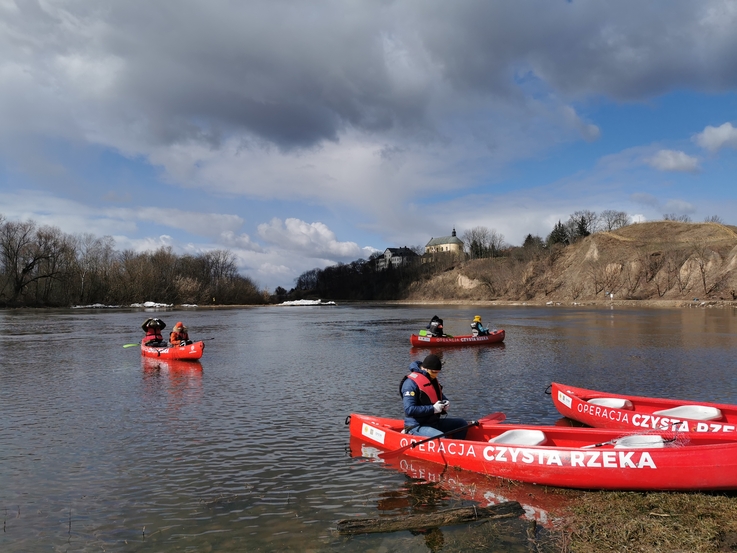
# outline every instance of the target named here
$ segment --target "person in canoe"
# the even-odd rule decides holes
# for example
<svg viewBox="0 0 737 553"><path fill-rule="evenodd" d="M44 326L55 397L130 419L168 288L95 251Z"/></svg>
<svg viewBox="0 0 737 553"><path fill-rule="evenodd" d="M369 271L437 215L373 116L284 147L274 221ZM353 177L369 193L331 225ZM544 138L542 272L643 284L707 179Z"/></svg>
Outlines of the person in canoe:
<svg viewBox="0 0 737 553"><path fill-rule="evenodd" d="M193 343L189 338L188 334L188 330L186 326L184 326L182 322L177 322L175 326L171 331L169 341L172 346L183 346L188 345Z"/></svg>
<svg viewBox="0 0 737 553"><path fill-rule="evenodd" d="M435 337L440 337L444 336L443 320L436 315L434 315L430 322L427 326L427 335Z"/></svg>
<svg viewBox="0 0 737 553"><path fill-rule="evenodd" d="M146 333L144 340L145 340L144 345L149 346L165 346L167 345L162 335L161 330L167 326L160 318L149 318L143 323L142 328Z"/></svg>
<svg viewBox="0 0 737 553"><path fill-rule="evenodd" d="M490 331L488 328L483 327L481 317L482 316L476 315L471 323L472 333L473 336L479 336L488 335Z"/></svg>
<svg viewBox="0 0 737 553"><path fill-rule="evenodd" d="M410 364L410 373L401 380L400 387L400 394L403 400L405 433L429 437L433 437L467 425L467 421L457 417L441 417L447 414L450 405L437 378L442 366L440 358L434 354L430 354L421 362L416 360ZM466 429L451 435L454 439L465 439Z"/></svg>

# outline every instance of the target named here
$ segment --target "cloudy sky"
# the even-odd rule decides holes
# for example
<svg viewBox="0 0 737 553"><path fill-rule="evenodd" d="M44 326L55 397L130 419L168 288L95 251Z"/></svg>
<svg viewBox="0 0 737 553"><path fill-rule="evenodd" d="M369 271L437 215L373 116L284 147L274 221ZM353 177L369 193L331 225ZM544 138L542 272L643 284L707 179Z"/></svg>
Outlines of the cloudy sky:
<svg viewBox="0 0 737 553"><path fill-rule="evenodd" d="M0 216L58 226L63 232L113 236L117 249L151 250L166 244L179 253L225 248L236 254L242 272L264 288L291 287L302 271L366 257L387 247L423 245L431 238L482 226L498 231L509 244L520 245L528 233L547 236L557 221L580 209L625 211L637 220L658 220L666 213L687 215L695 222L714 215L736 225L737 108L737 2L724 0L573 0L455 1L439 0L146 0L0 0Z"/></svg>

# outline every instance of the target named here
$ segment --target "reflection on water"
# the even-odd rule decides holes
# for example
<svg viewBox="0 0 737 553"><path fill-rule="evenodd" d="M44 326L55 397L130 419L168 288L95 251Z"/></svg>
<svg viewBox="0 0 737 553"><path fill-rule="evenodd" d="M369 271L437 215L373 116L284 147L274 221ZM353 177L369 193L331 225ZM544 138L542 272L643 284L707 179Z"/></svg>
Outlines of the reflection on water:
<svg viewBox="0 0 737 553"><path fill-rule="evenodd" d="M18 310L0 311L0 511L3 521L0 549L3 553L46 551L330 551L427 551L442 546L442 552L488 550L492 542L499 551L529 551L525 527L491 531L492 525L446 527L431 537L406 532L345 538L333 532L339 519L515 499L529 508L528 519L547 525L557 516L558 506L544 490L508 483L493 486L482 476L423 465L414 459L394 467L345 454L350 438L343 421L352 411L394 418L402 417L399 383L411 361L424 358L430 351L420 348L409 350L409 335L438 313L448 332L462 334L475 314L507 331L504 344L442 349L442 382L456 414L470 420L494 411L505 411L509 422L553 424L560 419L544 389L553 381L629 394L737 403L737 381L733 377L733 352L737 344L737 317L734 310L610 310L530 307L382 306L361 304L352 306L171 311ZM186 319L191 335L211 337L202 359L196 363L141 359L140 350L121 346L139 341L141 321L154 313L167 322Z"/></svg>
<svg viewBox="0 0 737 553"><path fill-rule="evenodd" d="M486 507L512 501L518 501L525 511L525 517L549 528L553 528L561 521L566 509L580 492L568 491L563 494L554 489L484 475L405 456L391 457L383 460L377 456L382 450L351 436L350 443L351 456L363 458L381 464L388 469L399 471L409 478L406 488L410 493L404 493L404 488L392 491L394 502L380 500L378 508L384 510L393 505L400 508L405 503L409 506L421 505L425 509L435 510L441 501L449 499L463 500ZM425 500L429 495L430 501Z"/></svg>

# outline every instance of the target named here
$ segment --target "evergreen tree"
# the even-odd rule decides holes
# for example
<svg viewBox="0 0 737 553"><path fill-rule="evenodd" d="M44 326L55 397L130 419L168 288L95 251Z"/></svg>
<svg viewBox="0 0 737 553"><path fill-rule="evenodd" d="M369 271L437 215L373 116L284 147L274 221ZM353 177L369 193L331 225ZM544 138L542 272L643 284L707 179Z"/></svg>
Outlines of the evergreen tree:
<svg viewBox="0 0 737 553"><path fill-rule="evenodd" d="M559 244L567 245L569 242L568 234L564 225L559 220L550 234L547 239L548 245Z"/></svg>

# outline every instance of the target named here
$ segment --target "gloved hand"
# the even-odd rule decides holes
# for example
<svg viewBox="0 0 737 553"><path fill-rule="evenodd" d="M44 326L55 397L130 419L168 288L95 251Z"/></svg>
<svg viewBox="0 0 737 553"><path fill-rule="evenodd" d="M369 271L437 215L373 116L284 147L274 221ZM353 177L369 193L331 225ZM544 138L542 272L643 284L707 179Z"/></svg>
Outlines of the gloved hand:
<svg viewBox="0 0 737 553"><path fill-rule="evenodd" d="M183 340L180 342L180 346L184 346L187 345L185 340Z"/></svg>
<svg viewBox="0 0 737 553"><path fill-rule="evenodd" d="M445 401L443 408L443 412L446 413L449 411L449 402L447 401Z"/></svg>
<svg viewBox="0 0 737 553"><path fill-rule="evenodd" d="M442 401L437 401L434 405L433 403L433 408L435 413L438 414L442 412L446 406Z"/></svg>

